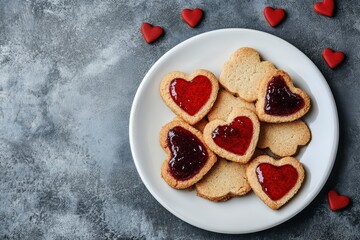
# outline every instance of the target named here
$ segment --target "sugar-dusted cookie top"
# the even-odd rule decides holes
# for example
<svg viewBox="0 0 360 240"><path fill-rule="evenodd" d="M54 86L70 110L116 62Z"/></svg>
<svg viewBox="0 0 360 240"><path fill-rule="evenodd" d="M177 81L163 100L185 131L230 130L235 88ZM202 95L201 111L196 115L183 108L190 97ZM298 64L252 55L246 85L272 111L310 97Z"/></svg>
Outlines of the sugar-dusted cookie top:
<svg viewBox="0 0 360 240"><path fill-rule="evenodd" d="M167 74L162 80L160 84L160 94L166 105L178 116L188 123L192 125L203 119L205 115L209 112L215 101L218 93L219 87L218 80L214 74L206 70L201 69L193 72L192 74L188 75L182 72L174 71Z"/></svg>
<svg viewBox="0 0 360 240"><path fill-rule="evenodd" d="M258 119L255 113L245 108L237 108L230 113L226 121L217 119L209 122L205 127L203 134L206 143L212 151L213 151L218 155L229 160L242 163L246 163L251 159L258 141L260 127Z"/></svg>
<svg viewBox="0 0 360 240"><path fill-rule="evenodd" d="M285 71L279 70L275 70L268 73L263 79L260 84L258 95L258 100L256 103L256 111L260 121L269 122L289 122L300 118L306 114L309 110L311 105L309 96L307 95L305 91L295 87L291 78Z"/></svg>
<svg viewBox="0 0 360 240"><path fill-rule="evenodd" d="M216 155L207 147L203 139L201 132L183 121L172 121L162 127L160 134L160 144L161 146L167 154L167 156L162 165L161 170L161 175L168 185L174 188L183 189L190 187L197 182L209 171L216 161L217 159Z"/></svg>
<svg viewBox="0 0 360 240"><path fill-rule="evenodd" d="M297 121L282 123L266 123L264 122L260 124L260 134L258 143L257 147L262 149L269 148L271 152L281 157L290 156L294 155L297 152L298 146L304 146L309 142L311 138L311 134L309 129L305 123L301 120L295 120Z"/></svg>
<svg viewBox="0 0 360 240"><path fill-rule="evenodd" d="M251 187L257 196L267 205L272 209L277 210L285 204L297 193L301 186L305 176L305 172L301 163L296 159L292 157L286 157L276 161L274 158L264 155L263 155L256 158L248 164L246 171L247 178Z"/></svg>
<svg viewBox="0 0 360 240"><path fill-rule="evenodd" d="M221 85L225 88L230 92L237 95L243 99L249 102L253 102L257 99L258 95L258 90L259 84L263 77L270 71L274 70L275 66L271 62L265 61L261 61L259 53L255 50L251 48L244 47L239 49L233 53L229 61L228 61L223 65L219 79Z"/></svg>
<svg viewBox="0 0 360 240"><path fill-rule="evenodd" d="M236 162L228 161L225 159L219 158L217 163L213 167L196 185L197 195L203 197L212 201L225 201L233 197L241 196L247 194L251 189L246 176L246 170L245 165Z"/></svg>
<svg viewBox="0 0 360 240"><path fill-rule="evenodd" d="M208 114L207 116L209 121L211 121L217 119L226 120L233 109L238 108L246 108L254 112L256 111L255 109L255 105L252 103L247 102L239 97L236 97L226 90L225 89L221 89L218 94L217 98L212 108Z"/></svg>

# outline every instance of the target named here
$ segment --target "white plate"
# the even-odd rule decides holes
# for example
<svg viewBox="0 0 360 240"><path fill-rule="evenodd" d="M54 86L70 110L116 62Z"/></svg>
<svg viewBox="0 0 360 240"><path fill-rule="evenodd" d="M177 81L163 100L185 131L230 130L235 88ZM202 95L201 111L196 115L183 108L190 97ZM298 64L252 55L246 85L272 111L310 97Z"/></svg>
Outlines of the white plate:
<svg viewBox="0 0 360 240"><path fill-rule="evenodd" d="M187 40L176 46L161 57L150 69L141 83L136 94L131 111L129 131L131 148L135 165L142 180L153 196L168 210L176 216L190 224L206 230L223 233L247 233L259 231L275 226L291 218L307 206L319 192L325 183L331 171L336 155L338 143L338 118L336 106L331 92L327 83L323 76L311 60L291 44L275 36L263 32L246 29L223 29L202 34ZM159 85L162 77L170 71L177 70L189 73L200 68L210 70L218 77L222 66L236 49L244 46L255 48L265 60L273 62L277 68L287 71L294 80L295 85L303 89L310 95L312 106L311 110L306 116L305 120L312 132L312 139L309 145L301 149L297 157L305 165L306 179L300 191L291 201L278 211L270 210L253 192L246 196L219 203L212 202L197 196L195 192L176 190L168 186L160 176L160 166L166 156L159 144L159 133L162 126L173 119L174 115L163 102L159 94Z"/></svg>

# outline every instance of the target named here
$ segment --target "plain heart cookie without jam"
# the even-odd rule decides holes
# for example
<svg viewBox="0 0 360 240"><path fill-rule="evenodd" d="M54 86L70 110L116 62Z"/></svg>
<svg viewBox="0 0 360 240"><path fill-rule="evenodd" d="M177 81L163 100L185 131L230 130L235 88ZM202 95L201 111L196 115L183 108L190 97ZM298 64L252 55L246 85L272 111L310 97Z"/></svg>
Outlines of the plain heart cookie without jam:
<svg viewBox="0 0 360 240"><path fill-rule="evenodd" d="M262 122L260 125L260 134L258 143L257 147L261 149L269 148L271 152L281 157L290 156L296 154L298 147L306 145L310 141L311 137L310 130L304 121L300 120L295 120L297 121L282 123L268 123Z"/></svg>
<svg viewBox="0 0 360 240"><path fill-rule="evenodd" d="M245 165L240 163L229 161L225 159L220 158L210 171L195 185L197 191L197 195L212 201L225 201L233 197L243 196L252 190L247 180L246 174L246 170Z"/></svg>
<svg viewBox="0 0 360 240"><path fill-rule="evenodd" d="M301 186L305 176L305 172L301 163L296 159L292 157L286 157L276 161L274 158L264 155L256 158L247 166L246 173L249 183L256 195L267 205L273 210L277 210L285 204L297 193Z"/></svg>
<svg viewBox="0 0 360 240"><path fill-rule="evenodd" d="M178 116L188 123L192 125L198 122L205 117L205 115L209 112L215 101L218 93L219 87L218 80L214 74L209 71L200 69L195 71L190 75L177 71L171 72L163 78L160 84L160 94L166 105Z"/></svg>
<svg viewBox="0 0 360 240"><path fill-rule="evenodd" d="M233 110L229 115L226 121L217 119L209 122L205 127L203 135L204 135L204 140L208 147L218 155L229 160L242 163L246 163L251 159L258 141L260 127L258 119L255 113L245 108L239 108Z"/></svg>
<svg viewBox="0 0 360 240"><path fill-rule="evenodd" d="M246 108L254 112L255 112L255 105L252 103L247 102L238 97L236 97L226 90L225 89L221 89L218 94L217 98L211 110L207 115L209 121L211 121L217 119L226 120L233 109L240 108Z"/></svg>
<svg viewBox="0 0 360 240"><path fill-rule="evenodd" d="M226 201L234 197L239 197L245 195L252 190L248 182L246 174L246 164L243 164L231 161L221 158L219 158L217 162L207 174L197 183L195 185L197 191L197 195L212 201ZM252 158L265 154L263 151L256 149L254 154Z"/></svg>
<svg viewBox="0 0 360 240"><path fill-rule="evenodd" d="M265 75L277 68L274 65L267 61L261 61L259 53L255 50L251 48L244 47L239 49L233 53L229 61L228 61L223 65L219 79L221 85L231 93L236 95L249 102L254 102L257 98L259 84Z"/></svg>
<svg viewBox="0 0 360 240"><path fill-rule="evenodd" d="M178 189L184 189L190 187L201 179L211 168L217 160L216 156L206 145L203 139L201 132L183 121L171 121L162 128L160 134L160 144L161 146L167 154L167 156L161 167L161 176L169 186Z"/></svg>
<svg viewBox="0 0 360 240"><path fill-rule="evenodd" d="M208 122L209 121L205 118L203 118L203 119L196 123L197 124L192 125L194 128L198 130L202 133L205 127ZM181 118L177 116L172 120L175 121L183 121L182 118Z"/></svg>
<svg viewBox="0 0 360 240"><path fill-rule="evenodd" d="M260 85L258 95L258 100L256 103L256 111L260 121L267 122L289 122L300 118L308 112L310 108L310 99L306 92L298 88L294 87L293 83L289 75L285 71L279 70L275 70L265 75Z"/></svg>

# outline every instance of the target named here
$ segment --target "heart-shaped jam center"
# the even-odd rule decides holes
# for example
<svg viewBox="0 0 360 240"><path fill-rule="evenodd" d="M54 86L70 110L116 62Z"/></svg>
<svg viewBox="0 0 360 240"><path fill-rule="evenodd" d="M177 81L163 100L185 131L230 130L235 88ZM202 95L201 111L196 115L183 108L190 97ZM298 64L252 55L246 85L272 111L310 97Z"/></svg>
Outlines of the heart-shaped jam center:
<svg viewBox="0 0 360 240"><path fill-rule="evenodd" d="M274 201L281 199L284 196L294 187L298 179L298 174L297 170L293 166L288 164L278 167L268 163L262 163L257 166L255 171L259 182L261 186L263 191Z"/></svg>
<svg viewBox="0 0 360 240"><path fill-rule="evenodd" d="M282 76L278 75L273 77L269 82L267 89L265 100L265 108L264 106L265 113L270 114L268 115L285 116L290 115L300 110L304 105L304 101L302 97L290 91L290 90Z"/></svg>
<svg viewBox="0 0 360 240"><path fill-rule="evenodd" d="M206 149L202 142L197 138L194 134L180 126L176 126L168 132L167 140L168 146L171 152L171 158L169 162L169 169L170 173L175 179L183 181L189 179L198 173L206 163L208 159L208 154Z"/></svg>
<svg viewBox="0 0 360 240"><path fill-rule="evenodd" d="M231 124L227 125L219 126L214 130L212 134L212 138L217 145L226 150L235 154L240 155L244 155L248 148L250 144L253 137L253 124L250 118L244 116L240 116L235 118Z"/></svg>
<svg viewBox="0 0 360 240"><path fill-rule="evenodd" d="M210 80L206 76L200 75L193 78L190 82L180 78L176 78L171 81L169 90L172 98L177 105L183 110L192 116L194 115L206 104L210 97L212 90L212 85Z"/></svg>

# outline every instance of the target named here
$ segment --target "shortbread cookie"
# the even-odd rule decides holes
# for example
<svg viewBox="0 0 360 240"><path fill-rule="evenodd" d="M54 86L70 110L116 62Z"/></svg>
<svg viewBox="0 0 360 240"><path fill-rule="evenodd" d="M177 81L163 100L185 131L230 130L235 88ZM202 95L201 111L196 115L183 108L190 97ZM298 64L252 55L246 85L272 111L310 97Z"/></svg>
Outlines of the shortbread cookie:
<svg viewBox="0 0 360 240"><path fill-rule="evenodd" d="M205 175L203 179L198 182L195 186L197 191L197 195L212 201L225 201L233 197L240 196L247 194L251 189L246 176L246 170L245 165L235 162L224 160L226 159L219 158L218 162L214 165L212 169Z"/></svg>
<svg viewBox="0 0 360 240"><path fill-rule="evenodd" d="M186 75L185 73L177 71L171 72L162 79L160 86L160 94L166 105L178 116L188 123L192 125L198 122L205 117L205 115L209 112L215 101L219 90L218 80L214 74L206 70L196 70L190 75Z"/></svg>
<svg viewBox="0 0 360 240"><path fill-rule="evenodd" d="M269 148L271 152L281 157L290 156L294 155L297 152L298 146L304 146L310 141L311 135L310 131L306 124L301 120L297 120L293 122L281 123L260 123L260 134L258 143L257 147L262 149Z"/></svg>
<svg viewBox="0 0 360 240"><path fill-rule="evenodd" d="M305 176L305 172L301 163L296 159L292 157L287 157L277 160L265 155L256 158L247 166L246 173L250 186L258 197L267 205L272 209L277 210L290 200L298 191L301 186Z"/></svg>
<svg viewBox="0 0 360 240"><path fill-rule="evenodd" d="M217 119L226 120L233 109L239 108L243 107L255 112L255 105L252 103L247 102L238 97L236 97L226 90L225 89L221 89L218 94L217 98L211 110L208 114L207 116L209 121L211 121Z"/></svg>
<svg viewBox="0 0 360 240"><path fill-rule="evenodd" d="M256 110L260 121L269 122L289 122L300 118L308 112L310 108L310 98L303 90L294 87L293 83L289 75L285 72L281 70L274 70L265 76L260 84L258 95L258 100L256 103Z"/></svg>
<svg viewBox="0 0 360 240"><path fill-rule="evenodd" d="M261 61L259 53L255 50L251 48L241 48L233 53L229 61L225 63L222 68L219 80L221 84L225 88L230 92L237 95L248 102L252 102L256 100L258 96L258 91L259 83L267 73L275 69L275 66L271 62L265 61Z"/></svg>
<svg viewBox="0 0 360 240"><path fill-rule="evenodd" d="M244 163L248 162L251 158L254 152L258 140L260 127L258 119L255 113L245 108L239 108L233 110L229 115L227 121L217 120L210 121L206 126L203 133L205 141L209 148L218 155L226 159L237 162Z"/></svg>
<svg viewBox="0 0 360 240"><path fill-rule="evenodd" d="M193 127L200 131L202 133L205 127L208 122L206 118L201 119L200 121L193 125ZM176 116L173 120L174 121L185 121L180 118L180 117Z"/></svg>
<svg viewBox="0 0 360 240"><path fill-rule="evenodd" d="M172 188L183 189L190 187L201 179L211 168L215 163L217 159L216 155L207 147L203 139L201 132L183 121L172 121L164 126L161 130L160 135L160 144L163 149L167 153L167 157L164 161L161 168L161 176Z"/></svg>

